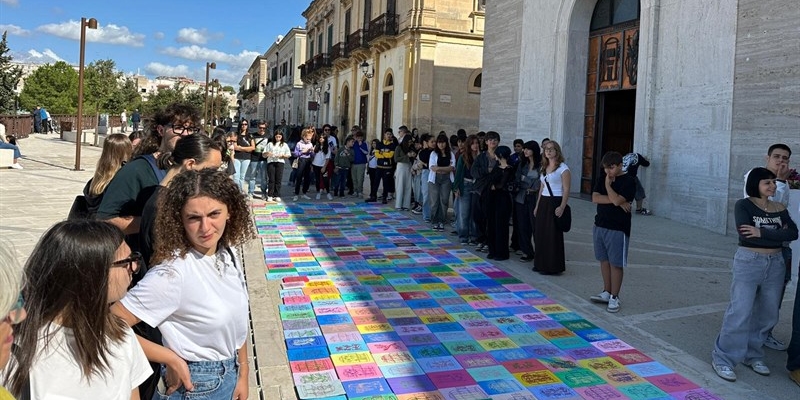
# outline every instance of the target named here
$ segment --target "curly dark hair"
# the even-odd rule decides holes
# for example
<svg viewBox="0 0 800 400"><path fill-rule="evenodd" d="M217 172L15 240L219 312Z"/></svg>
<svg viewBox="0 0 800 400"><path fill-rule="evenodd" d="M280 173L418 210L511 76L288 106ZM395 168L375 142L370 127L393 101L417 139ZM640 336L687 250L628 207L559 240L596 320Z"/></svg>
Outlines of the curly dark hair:
<svg viewBox="0 0 800 400"><path fill-rule="evenodd" d="M155 224L155 249L152 259L151 264L155 265L175 257L177 252L179 257L184 257L193 247L186 235L181 213L189 199L200 197L207 197L223 203L228 207L229 219L217 246L238 246L256 237L255 231L246 197L236 186L234 182L223 172L210 169L202 170L187 170L176 176L170 183L169 187L160 194L157 207L158 211Z"/></svg>

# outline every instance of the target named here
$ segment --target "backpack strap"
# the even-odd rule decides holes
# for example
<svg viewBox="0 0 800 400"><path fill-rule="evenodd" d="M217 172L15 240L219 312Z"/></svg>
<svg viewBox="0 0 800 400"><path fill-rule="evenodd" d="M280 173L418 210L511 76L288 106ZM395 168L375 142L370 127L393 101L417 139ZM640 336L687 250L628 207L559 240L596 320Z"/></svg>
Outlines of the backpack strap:
<svg viewBox="0 0 800 400"><path fill-rule="evenodd" d="M159 168L156 161L155 157L151 154L145 154L135 158L138 159L144 159L148 162L152 169L158 181L161 182L166 175L166 171Z"/></svg>

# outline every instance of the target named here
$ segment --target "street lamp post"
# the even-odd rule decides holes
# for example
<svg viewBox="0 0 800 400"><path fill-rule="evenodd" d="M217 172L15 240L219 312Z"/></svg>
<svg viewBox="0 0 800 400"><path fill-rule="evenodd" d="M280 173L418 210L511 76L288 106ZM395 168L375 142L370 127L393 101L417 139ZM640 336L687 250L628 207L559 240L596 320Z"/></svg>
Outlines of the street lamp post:
<svg viewBox="0 0 800 400"><path fill-rule="evenodd" d="M86 17L82 17L81 22L79 66L78 94L77 115L76 148L75 153L75 171L81 171L80 164L81 151L82 135L83 131L82 127L83 105L84 68L86 32L86 28L93 29L97 29L98 24L96 18L91 18L87 21Z"/></svg>
<svg viewBox="0 0 800 400"><path fill-rule="evenodd" d="M219 83L218 79L213 79L211 85L212 85L211 90L212 101L211 102L210 120L212 130L215 125L214 120L216 113L216 100L219 94ZM215 95L215 88L217 93L215 97Z"/></svg>
<svg viewBox="0 0 800 400"><path fill-rule="evenodd" d="M216 65L214 61L210 63L208 61L206 64L205 86L204 107L203 117L207 125L208 121L208 107L209 77L210 69L216 69Z"/></svg>

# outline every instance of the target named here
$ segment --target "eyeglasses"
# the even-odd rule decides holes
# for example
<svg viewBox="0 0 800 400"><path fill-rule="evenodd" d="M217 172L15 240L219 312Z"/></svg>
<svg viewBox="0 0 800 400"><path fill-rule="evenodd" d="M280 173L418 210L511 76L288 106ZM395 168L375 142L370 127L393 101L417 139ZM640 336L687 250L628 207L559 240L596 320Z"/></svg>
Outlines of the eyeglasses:
<svg viewBox="0 0 800 400"><path fill-rule="evenodd" d="M199 132L201 128L195 127L187 127L181 124L173 124L170 126L174 133L178 135L191 134L195 134Z"/></svg>
<svg viewBox="0 0 800 400"><path fill-rule="evenodd" d="M486 142L493 141L499 142L499 139L495 138L490 138L485 140L488 141Z"/></svg>
<svg viewBox="0 0 800 400"><path fill-rule="evenodd" d="M261 130L265 130L267 129L266 126L259 126L258 129Z"/></svg>
<svg viewBox="0 0 800 400"><path fill-rule="evenodd" d="M553 147L548 147L544 148L544 151L555 151L555 148Z"/></svg>
<svg viewBox="0 0 800 400"><path fill-rule="evenodd" d="M4 319L4 321L8 321L10 324L15 325L19 323L23 320L25 315L24 310L25 300L21 291L17 301L11 309L9 313Z"/></svg>
<svg viewBox="0 0 800 400"><path fill-rule="evenodd" d="M112 268L123 267L127 269L128 273L132 275L134 272L138 271L139 267L138 263L142 260L142 254L139 252L132 252L130 256L122 260L116 261L112 263Z"/></svg>

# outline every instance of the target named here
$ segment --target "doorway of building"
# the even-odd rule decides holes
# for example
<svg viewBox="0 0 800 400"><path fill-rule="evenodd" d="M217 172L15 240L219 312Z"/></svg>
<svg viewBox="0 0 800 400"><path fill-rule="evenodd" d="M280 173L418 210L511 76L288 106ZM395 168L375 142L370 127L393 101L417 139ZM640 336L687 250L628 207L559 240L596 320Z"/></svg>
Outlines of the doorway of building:
<svg viewBox="0 0 800 400"><path fill-rule="evenodd" d="M592 16L589 39L583 145L580 192L584 194L591 194L593 187L593 183L602 173L600 162L604 153L611 151L617 151L624 155L633 149L636 94L638 75L638 53L640 4L638 0L598 0Z"/></svg>
<svg viewBox="0 0 800 400"><path fill-rule="evenodd" d="M364 132L367 132L367 119L368 105L368 101L369 95L360 95L359 116L359 125Z"/></svg>
<svg viewBox="0 0 800 400"><path fill-rule="evenodd" d="M387 128L391 128L392 108L392 103L391 105L392 97L392 91L383 91L382 108L382 123L381 121L382 128L381 132L385 132Z"/></svg>

